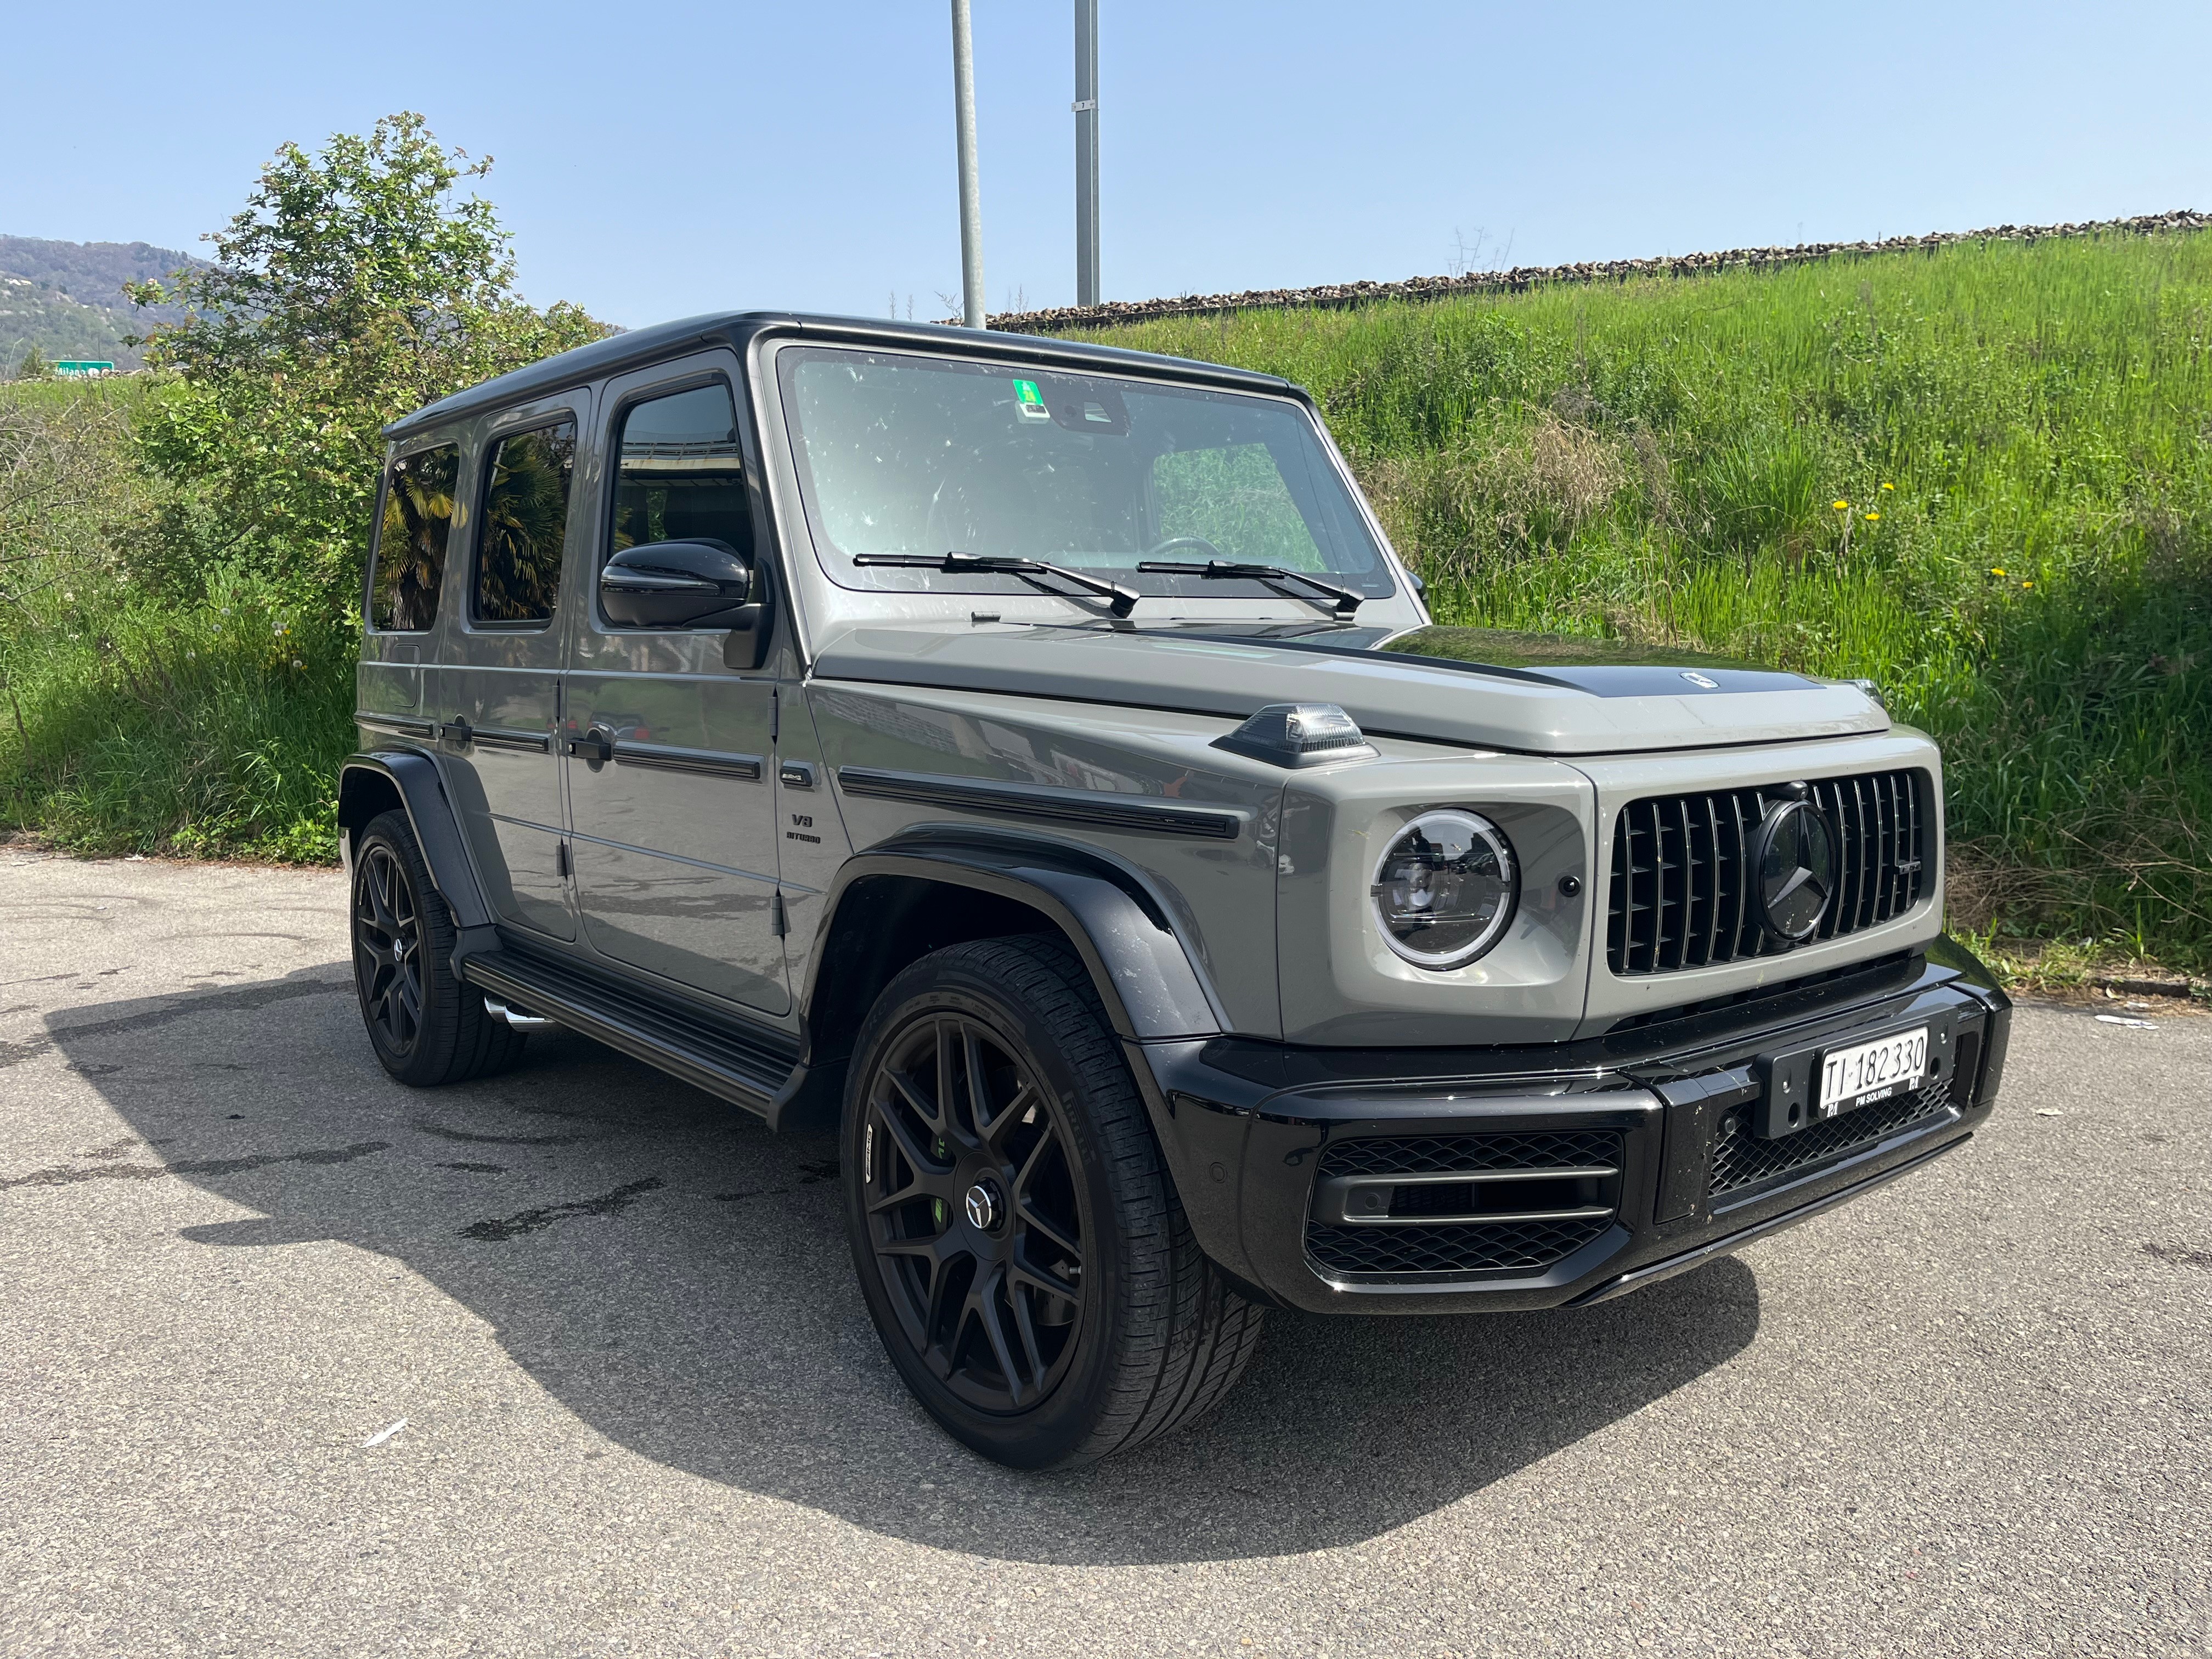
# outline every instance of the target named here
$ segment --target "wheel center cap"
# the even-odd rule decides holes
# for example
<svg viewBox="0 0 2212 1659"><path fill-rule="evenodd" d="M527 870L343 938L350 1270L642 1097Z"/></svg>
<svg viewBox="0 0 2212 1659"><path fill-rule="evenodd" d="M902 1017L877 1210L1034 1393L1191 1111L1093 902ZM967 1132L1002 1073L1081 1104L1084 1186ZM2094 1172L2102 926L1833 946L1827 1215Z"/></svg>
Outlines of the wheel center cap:
<svg viewBox="0 0 2212 1659"><path fill-rule="evenodd" d="M996 1229L1003 1215L1003 1200L994 1182L980 1179L969 1187L964 1197L964 1211L969 1222L977 1231L990 1232Z"/></svg>

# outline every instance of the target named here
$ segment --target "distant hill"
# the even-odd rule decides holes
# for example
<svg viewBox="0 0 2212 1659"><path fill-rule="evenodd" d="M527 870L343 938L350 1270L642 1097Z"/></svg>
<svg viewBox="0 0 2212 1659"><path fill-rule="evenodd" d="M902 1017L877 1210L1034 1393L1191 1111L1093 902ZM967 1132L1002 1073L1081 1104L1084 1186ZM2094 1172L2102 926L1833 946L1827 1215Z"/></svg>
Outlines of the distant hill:
<svg viewBox="0 0 2212 1659"><path fill-rule="evenodd" d="M125 283L162 278L184 267L205 263L186 253L141 243L81 243L0 235L0 374L10 374L32 346L50 358L106 358L125 368L139 367L143 358L124 340L180 318L183 313L171 307L137 307L122 295Z"/></svg>

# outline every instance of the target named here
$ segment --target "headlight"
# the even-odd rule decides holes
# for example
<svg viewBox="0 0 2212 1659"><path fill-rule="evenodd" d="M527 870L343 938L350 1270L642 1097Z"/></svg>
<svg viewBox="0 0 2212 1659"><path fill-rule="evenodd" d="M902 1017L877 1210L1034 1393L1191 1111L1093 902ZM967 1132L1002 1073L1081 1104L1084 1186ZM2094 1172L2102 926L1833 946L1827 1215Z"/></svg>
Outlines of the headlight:
<svg viewBox="0 0 2212 1659"><path fill-rule="evenodd" d="M1510 843L1498 828L1479 814L1458 809L1437 809L1419 815L1395 837L1377 863L1370 888L1375 914L1384 939L1399 956L1423 968L1441 970L1460 968L1480 957L1501 937L1510 921L1517 896L1518 872Z"/></svg>

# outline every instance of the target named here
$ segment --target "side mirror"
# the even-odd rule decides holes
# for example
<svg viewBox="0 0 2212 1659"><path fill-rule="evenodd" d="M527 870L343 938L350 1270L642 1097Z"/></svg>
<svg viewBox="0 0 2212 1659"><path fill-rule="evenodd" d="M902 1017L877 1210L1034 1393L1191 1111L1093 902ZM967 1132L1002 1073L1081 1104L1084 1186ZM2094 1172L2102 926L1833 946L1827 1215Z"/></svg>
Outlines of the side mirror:
<svg viewBox="0 0 2212 1659"><path fill-rule="evenodd" d="M598 580L601 608L608 620L621 627L672 629L740 628L750 620L738 614L754 599L754 574L750 562L725 542L699 539L643 544L620 550L607 561Z"/></svg>

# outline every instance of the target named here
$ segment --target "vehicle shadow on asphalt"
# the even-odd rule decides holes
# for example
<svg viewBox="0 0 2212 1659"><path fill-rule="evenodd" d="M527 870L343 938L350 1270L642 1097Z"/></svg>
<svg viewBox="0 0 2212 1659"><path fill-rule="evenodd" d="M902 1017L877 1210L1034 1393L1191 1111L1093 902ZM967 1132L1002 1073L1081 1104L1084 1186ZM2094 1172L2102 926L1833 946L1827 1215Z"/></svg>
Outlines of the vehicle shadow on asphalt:
<svg viewBox="0 0 2212 1659"><path fill-rule="evenodd" d="M1073 1476L1020 1475L977 1459L942 1435L907 1395L880 1352L853 1281L829 1137L775 1137L746 1115L572 1035L535 1038L517 1071L447 1091L412 1091L388 1080L368 1054L349 982L325 968L270 982L68 1011L49 1038L130 1124L131 1139L8 1183L64 1185L118 1178L185 1181L252 1213L182 1231L208 1248L285 1248L333 1239L399 1261L494 1327L507 1355L589 1430L636 1455L708 1480L811 1507L884 1534L990 1557L1068 1565L1158 1564L1273 1555L1360 1543L1506 1478L1711 1371L1747 1346L1759 1324L1757 1279L1733 1259L1588 1311L1462 1318L1273 1316L1257 1361L1220 1411L1184 1434ZM463 1451L474 1425L438 1431ZM547 1479L583 1479L582 1462Z"/></svg>

